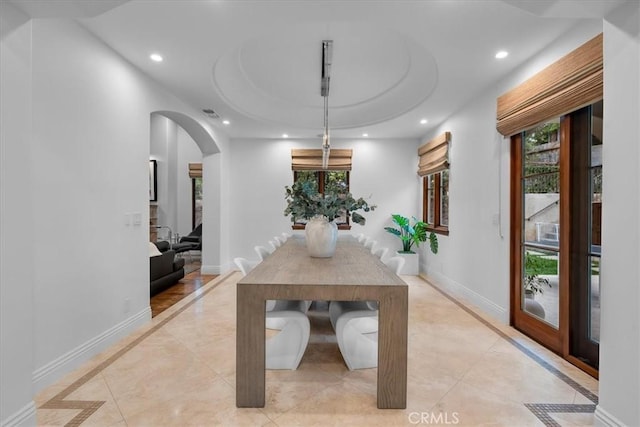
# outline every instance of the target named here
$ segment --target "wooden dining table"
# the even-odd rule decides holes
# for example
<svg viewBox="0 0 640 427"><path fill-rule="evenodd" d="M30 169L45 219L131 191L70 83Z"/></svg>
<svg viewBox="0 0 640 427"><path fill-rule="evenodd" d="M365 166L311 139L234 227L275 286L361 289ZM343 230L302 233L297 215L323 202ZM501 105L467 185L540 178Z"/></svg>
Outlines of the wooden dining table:
<svg viewBox="0 0 640 427"><path fill-rule="evenodd" d="M379 301L378 323L377 407L381 409L406 409L407 383L407 336L408 314L408 285L352 236L340 236L335 253L331 258L313 258L308 255L303 238L294 237L289 239L280 247L237 283L236 396L236 407L265 407L265 305L267 300Z"/></svg>

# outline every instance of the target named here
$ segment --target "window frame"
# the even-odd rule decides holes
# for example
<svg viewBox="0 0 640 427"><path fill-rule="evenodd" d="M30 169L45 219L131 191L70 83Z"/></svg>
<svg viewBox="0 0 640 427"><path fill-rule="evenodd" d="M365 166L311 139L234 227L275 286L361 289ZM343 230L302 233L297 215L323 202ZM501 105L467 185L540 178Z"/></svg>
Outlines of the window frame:
<svg viewBox="0 0 640 427"><path fill-rule="evenodd" d="M350 170L343 171L329 170L300 171L294 169L293 174L293 183L297 182L299 172L313 172L317 174L318 184L318 191L320 194L324 194L325 176L325 172L345 172L346 176L346 180L347 190L350 191ZM351 230L350 219L348 215L345 223L337 224L338 230ZM307 223L301 223L295 222L291 225L293 230L304 230Z"/></svg>
<svg viewBox="0 0 640 427"><path fill-rule="evenodd" d="M442 173L446 171L448 172L448 169L424 176L423 177L423 222L429 224L426 230L438 234L445 235L449 235L449 225L442 225L442 205L441 201L442 185ZM428 222L429 212L431 207L429 203L429 179L432 175L434 177L433 212L433 224Z"/></svg>
<svg viewBox="0 0 640 427"><path fill-rule="evenodd" d="M200 224L196 224L196 206L197 188L196 190L197 185L196 180L200 179L201 181L203 177L192 177L191 180L191 214L192 226L192 230L193 230Z"/></svg>

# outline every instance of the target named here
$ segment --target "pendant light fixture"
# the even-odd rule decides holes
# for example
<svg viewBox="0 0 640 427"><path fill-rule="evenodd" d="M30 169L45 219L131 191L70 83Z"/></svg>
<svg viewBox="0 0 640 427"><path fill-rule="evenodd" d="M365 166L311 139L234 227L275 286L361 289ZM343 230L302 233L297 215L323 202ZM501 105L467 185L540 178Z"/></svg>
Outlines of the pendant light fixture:
<svg viewBox="0 0 640 427"><path fill-rule="evenodd" d="M330 74L333 40L323 40L322 45L322 63L321 86L321 94L324 99L324 129L322 145L322 168L326 170L329 164L330 146L330 142L328 116L328 100L330 81Z"/></svg>

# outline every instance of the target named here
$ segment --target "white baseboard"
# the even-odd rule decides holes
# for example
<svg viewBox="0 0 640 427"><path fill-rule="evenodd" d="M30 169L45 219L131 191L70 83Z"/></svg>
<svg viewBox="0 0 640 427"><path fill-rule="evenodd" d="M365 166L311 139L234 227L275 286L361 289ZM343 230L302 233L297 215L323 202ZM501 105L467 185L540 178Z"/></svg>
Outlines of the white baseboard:
<svg viewBox="0 0 640 427"><path fill-rule="evenodd" d="M34 391L37 392L52 384L69 372L76 368L89 359L151 320L151 311L150 306L146 308L121 322L97 336L89 340L56 359L37 369L33 373L33 377Z"/></svg>
<svg viewBox="0 0 640 427"><path fill-rule="evenodd" d="M201 274L206 275L219 275L224 274L232 270L230 264L225 264L223 265L202 265L201 268Z"/></svg>
<svg viewBox="0 0 640 427"><path fill-rule="evenodd" d="M201 274L204 275L217 275L221 274L221 267L216 265L202 265L201 268Z"/></svg>
<svg viewBox="0 0 640 427"><path fill-rule="evenodd" d="M0 425L3 427L33 426L37 425L36 424L36 408L35 403L32 401L26 405L18 411L10 416L3 420Z"/></svg>
<svg viewBox="0 0 640 427"><path fill-rule="evenodd" d="M437 272L428 271L427 274L422 273L419 275L453 297L463 302L467 302L477 307L482 311L506 325L509 323L509 314L508 310L496 304L490 300L442 274Z"/></svg>
<svg viewBox="0 0 640 427"><path fill-rule="evenodd" d="M609 413L605 410L599 405L597 405L594 413L595 419L595 423L597 426L612 427L624 427L625 424Z"/></svg>

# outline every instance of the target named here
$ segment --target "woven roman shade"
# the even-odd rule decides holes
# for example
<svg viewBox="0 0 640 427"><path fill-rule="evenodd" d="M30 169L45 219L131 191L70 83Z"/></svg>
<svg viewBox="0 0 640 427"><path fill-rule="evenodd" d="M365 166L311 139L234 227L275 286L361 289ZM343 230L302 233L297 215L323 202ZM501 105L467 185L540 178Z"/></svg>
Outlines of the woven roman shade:
<svg viewBox="0 0 640 427"><path fill-rule="evenodd" d="M541 71L534 76L497 99L497 129L503 136L509 136L551 119L569 113L603 98L603 36L600 34Z"/></svg>
<svg viewBox="0 0 640 427"><path fill-rule="evenodd" d="M451 136L451 132L445 132L419 147L418 148L419 162L418 175L424 176L436 173L445 170L449 168L448 153Z"/></svg>
<svg viewBox="0 0 640 427"><path fill-rule="evenodd" d="M201 178L202 176L202 163L189 163L189 177L193 179L194 178Z"/></svg>
<svg viewBox="0 0 640 427"><path fill-rule="evenodd" d="M291 149L292 163L292 170L296 171L323 170L322 165L322 149ZM338 171L350 171L352 166L352 149L330 149L329 164L327 170Z"/></svg>

